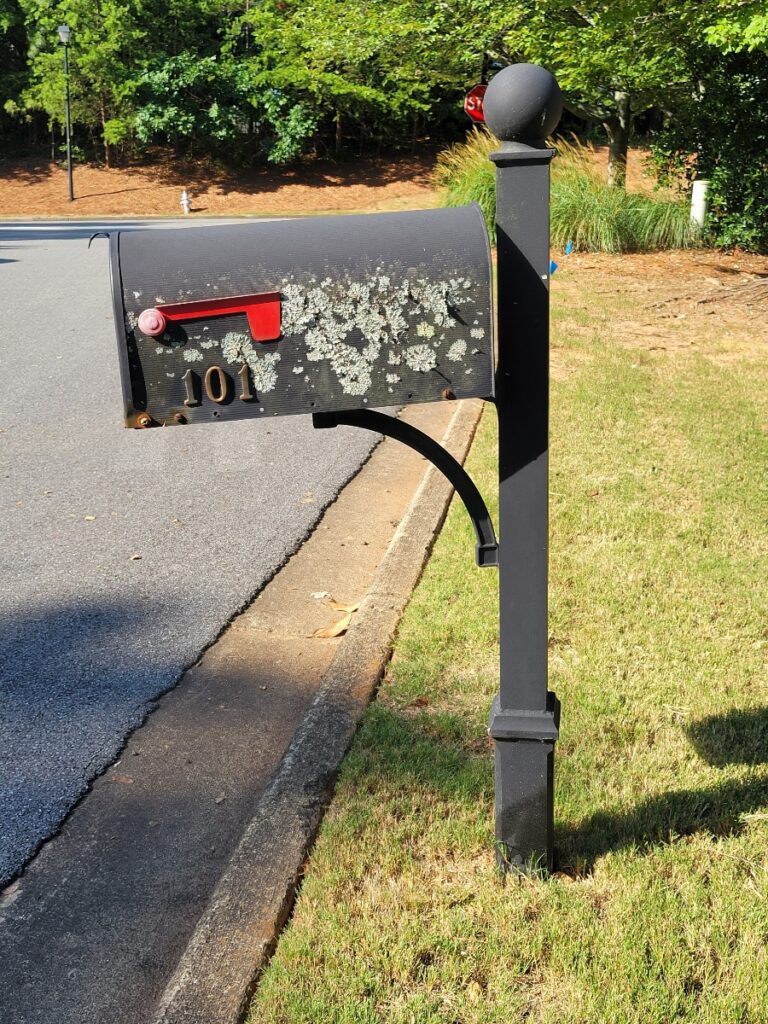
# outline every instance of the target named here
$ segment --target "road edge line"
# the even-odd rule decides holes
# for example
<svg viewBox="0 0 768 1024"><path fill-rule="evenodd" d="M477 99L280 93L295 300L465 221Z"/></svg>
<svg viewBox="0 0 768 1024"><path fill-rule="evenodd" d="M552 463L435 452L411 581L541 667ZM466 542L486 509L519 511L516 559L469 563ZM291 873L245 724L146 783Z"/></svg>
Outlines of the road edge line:
<svg viewBox="0 0 768 1024"><path fill-rule="evenodd" d="M383 557L370 588L324 676L319 689L252 816L159 1001L151 1024L240 1024L291 909L304 865L330 801L341 764L390 658L392 643L400 618L421 575L448 510L454 490L434 466L429 466ZM460 403L442 438L442 444L461 462L465 460L485 406L475 400Z"/></svg>

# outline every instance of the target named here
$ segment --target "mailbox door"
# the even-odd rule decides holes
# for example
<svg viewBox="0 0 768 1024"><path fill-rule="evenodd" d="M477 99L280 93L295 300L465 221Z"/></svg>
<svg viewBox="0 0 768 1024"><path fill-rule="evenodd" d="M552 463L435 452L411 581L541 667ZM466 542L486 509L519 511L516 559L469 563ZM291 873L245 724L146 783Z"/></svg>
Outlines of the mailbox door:
<svg viewBox="0 0 768 1024"><path fill-rule="evenodd" d="M402 405L451 397L492 397L494 370L490 251L482 215L477 205L457 209L255 222L233 225L119 231L111 237L112 282L127 426L149 426Z"/></svg>

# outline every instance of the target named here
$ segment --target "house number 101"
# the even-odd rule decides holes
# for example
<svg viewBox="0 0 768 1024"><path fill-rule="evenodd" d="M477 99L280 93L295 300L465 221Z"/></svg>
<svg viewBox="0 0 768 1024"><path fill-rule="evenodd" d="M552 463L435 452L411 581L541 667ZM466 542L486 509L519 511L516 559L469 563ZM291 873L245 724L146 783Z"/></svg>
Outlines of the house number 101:
<svg viewBox="0 0 768 1024"><path fill-rule="evenodd" d="M203 379L203 388L208 399L217 404L224 403L229 399L233 382L229 375L219 366L213 365L206 370ZM201 397L200 376L189 368L184 375L182 379L186 392L184 404L189 407L201 404ZM243 364L238 372L240 387L239 398L244 401L253 400L255 396L251 389L251 384L247 365Z"/></svg>

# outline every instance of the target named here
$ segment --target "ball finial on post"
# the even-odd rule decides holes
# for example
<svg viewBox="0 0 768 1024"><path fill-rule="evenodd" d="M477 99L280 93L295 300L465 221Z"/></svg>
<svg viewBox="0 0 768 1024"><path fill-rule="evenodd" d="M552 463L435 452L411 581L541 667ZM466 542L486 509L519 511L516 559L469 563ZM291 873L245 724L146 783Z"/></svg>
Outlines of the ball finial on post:
<svg viewBox="0 0 768 1024"><path fill-rule="evenodd" d="M484 98L483 107L487 127L503 142L524 142L533 146L543 144L559 122L563 106L562 94L554 76L543 68L532 64L516 64L504 68L491 80Z"/></svg>

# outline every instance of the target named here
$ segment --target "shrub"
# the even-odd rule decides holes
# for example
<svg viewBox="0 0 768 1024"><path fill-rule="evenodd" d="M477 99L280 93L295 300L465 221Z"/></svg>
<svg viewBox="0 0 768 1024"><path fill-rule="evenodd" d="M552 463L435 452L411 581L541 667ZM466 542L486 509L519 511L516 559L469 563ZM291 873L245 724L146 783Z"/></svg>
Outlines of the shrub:
<svg viewBox="0 0 768 1024"><path fill-rule="evenodd" d="M692 77L701 84L694 94L681 94L671 115L656 136L652 147L661 176L679 180L681 173L693 174L710 180L707 232L712 242L725 248L741 247L757 252L768 253L768 77L765 73L766 51L719 54L710 47L699 52Z"/></svg>
<svg viewBox="0 0 768 1024"><path fill-rule="evenodd" d="M589 148L560 140L557 144L558 156L553 162L552 186L551 234L553 245L563 248L570 240L575 250L619 253L688 247L698 239L691 224L688 203L668 195L650 195L607 186ZM494 223L495 193L495 169L488 156L500 143L486 130L474 130L465 142L454 146L439 156L435 181L443 191L444 206L455 206L475 201L480 205L491 231Z"/></svg>
<svg viewBox="0 0 768 1024"><path fill-rule="evenodd" d="M465 142L453 145L439 155L435 173L436 184L443 192L443 205L451 207L476 202L482 209L489 231L492 231L495 220L495 167L490 160L490 155L499 145L498 140L485 129L472 129Z"/></svg>

